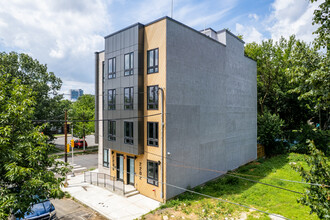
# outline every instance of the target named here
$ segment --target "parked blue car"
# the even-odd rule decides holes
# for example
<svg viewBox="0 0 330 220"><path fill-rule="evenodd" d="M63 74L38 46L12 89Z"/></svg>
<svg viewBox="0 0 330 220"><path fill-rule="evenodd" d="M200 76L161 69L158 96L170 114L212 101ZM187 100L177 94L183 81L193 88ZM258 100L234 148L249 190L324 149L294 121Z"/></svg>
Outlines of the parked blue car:
<svg viewBox="0 0 330 220"><path fill-rule="evenodd" d="M24 218L16 218L16 220L53 220L57 219L55 208L52 203L48 200L45 200L45 201L38 203L32 206L30 215L26 213L24 216Z"/></svg>

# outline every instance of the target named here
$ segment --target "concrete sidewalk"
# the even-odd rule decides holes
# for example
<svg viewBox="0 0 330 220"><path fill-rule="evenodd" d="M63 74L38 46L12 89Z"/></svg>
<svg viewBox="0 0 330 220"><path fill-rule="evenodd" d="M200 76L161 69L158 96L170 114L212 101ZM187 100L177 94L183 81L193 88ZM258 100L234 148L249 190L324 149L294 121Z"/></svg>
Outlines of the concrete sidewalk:
<svg viewBox="0 0 330 220"><path fill-rule="evenodd" d="M63 190L69 192L71 196L86 205L98 212L104 216L110 219L121 219L126 220L138 218L142 215L147 213L159 207L160 203L159 202L139 194L128 198L114 193L106 189L88 183L84 183L84 176L85 175L81 174L74 177L68 176L68 181L69 185L67 188L63 188Z"/></svg>

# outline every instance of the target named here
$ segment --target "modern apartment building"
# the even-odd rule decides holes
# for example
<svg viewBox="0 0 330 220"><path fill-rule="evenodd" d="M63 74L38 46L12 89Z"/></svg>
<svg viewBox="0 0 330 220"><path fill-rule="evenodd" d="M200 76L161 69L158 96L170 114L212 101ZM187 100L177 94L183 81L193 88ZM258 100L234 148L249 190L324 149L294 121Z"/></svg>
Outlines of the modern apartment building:
<svg viewBox="0 0 330 220"><path fill-rule="evenodd" d="M142 194L162 202L184 191L174 186L185 188L197 186L217 177L222 173L206 171L207 168L226 172L255 159L257 155L257 105L256 62L244 55L244 42L227 30L217 32L210 28L202 31L197 31L169 17L164 17L145 25L138 23L111 34L105 37L105 50L95 53L96 104L96 137L99 144L99 172L110 174L125 184L131 184Z"/></svg>

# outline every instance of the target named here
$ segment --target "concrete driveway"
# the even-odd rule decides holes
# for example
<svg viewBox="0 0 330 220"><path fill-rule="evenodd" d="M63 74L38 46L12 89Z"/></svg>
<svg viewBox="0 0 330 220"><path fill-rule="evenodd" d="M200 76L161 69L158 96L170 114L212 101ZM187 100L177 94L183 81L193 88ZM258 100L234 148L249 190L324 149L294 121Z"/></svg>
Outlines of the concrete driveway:
<svg viewBox="0 0 330 220"><path fill-rule="evenodd" d="M102 216L98 213L91 209L87 207L85 207L77 202L70 199L64 199L59 199L51 200L51 201L55 207L57 216L59 220L105 220L108 219Z"/></svg>

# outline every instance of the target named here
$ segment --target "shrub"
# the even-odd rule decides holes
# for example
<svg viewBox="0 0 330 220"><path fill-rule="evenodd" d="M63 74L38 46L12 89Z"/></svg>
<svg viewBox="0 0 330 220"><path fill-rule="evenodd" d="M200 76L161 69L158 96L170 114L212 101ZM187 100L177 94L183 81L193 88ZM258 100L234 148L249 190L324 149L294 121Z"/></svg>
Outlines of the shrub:
<svg viewBox="0 0 330 220"><path fill-rule="evenodd" d="M313 140L317 148L318 149L323 152L326 156L330 156L330 149L329 145L330 139L330 132L329 130L325 130L315 129L313 126L309 125L305 125L299 131L295 131L295 139L298 143L290 148L290 151L298 153L308 154L309 153L309 149L308 144L306 144L307 139L308 140Z"/></svg>
<svg viewBox="0 0 330 220"><path fill-rule="evenodd" d="M284 122L279 116L275 114L271 114L270 112L266 110L263 115L258 115L258 141L262 144L264 145L265 149L266 156L270 156L283 153L285 152L286 145L282 140L283 132L281 128L284 124Z"/></svg>

